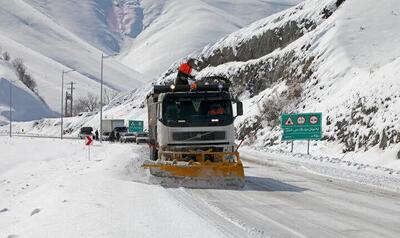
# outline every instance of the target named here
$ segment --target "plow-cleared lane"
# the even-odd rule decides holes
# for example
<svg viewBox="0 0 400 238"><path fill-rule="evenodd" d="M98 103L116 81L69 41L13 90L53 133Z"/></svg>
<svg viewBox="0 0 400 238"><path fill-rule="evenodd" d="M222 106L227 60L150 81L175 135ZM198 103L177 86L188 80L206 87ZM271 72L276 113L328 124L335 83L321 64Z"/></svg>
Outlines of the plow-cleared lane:
<svg viewBox="0 0 400 238"><path fill-rule="evenodd" d="M228 237L367 237L400 237L400 195L394 192L390 192L373 187L326 177L309 173L304 167L289 163L275 163L261 165L245 162L246 185L243 190L183 189L169 189L172 195L204 219L212 222Z"/></svg>

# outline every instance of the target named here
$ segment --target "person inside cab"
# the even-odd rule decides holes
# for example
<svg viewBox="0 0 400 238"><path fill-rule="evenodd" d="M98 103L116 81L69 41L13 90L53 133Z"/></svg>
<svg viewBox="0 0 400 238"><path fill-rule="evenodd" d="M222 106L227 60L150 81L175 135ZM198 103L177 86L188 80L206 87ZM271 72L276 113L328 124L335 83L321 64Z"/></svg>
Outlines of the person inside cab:
<svg viewBox="0 0 400 238"><path fill-rule="evenodd" d="M174 84L177 85L189 85L189 79L194 79L193 75L192 77L192 71L194 66L195 68L195 59L190 59L185 63L181 64L178 69L178 72L177 77Z"/></svg>
<svg viewBox="0 0 400 238"><path fill-rule="evenodd" d="M219 104L213 104L210 108L208 112L208 115L223 115L225 112L224 108Z"/></svg>

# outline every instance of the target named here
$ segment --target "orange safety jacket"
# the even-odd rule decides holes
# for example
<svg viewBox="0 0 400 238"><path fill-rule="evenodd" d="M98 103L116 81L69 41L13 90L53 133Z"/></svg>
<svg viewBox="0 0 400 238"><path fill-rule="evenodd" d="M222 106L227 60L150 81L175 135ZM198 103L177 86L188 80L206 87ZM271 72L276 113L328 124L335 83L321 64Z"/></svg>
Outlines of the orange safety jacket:
<svg viewBox="0 0 400 238"><path fill-rule="evenodd" d="M186 75L191 75L192 71L192 67L190 67L190 65L186 63L184 63L180 65L179 68L179 72L180 72Z"/></svg>

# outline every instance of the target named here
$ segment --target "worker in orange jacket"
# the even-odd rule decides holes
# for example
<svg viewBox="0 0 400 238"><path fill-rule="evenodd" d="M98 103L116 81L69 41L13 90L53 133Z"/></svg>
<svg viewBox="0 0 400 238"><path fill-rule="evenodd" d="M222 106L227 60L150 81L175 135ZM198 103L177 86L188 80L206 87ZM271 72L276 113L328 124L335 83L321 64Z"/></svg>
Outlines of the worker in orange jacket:
<svg viewBox="0 0 400 238"><path fill-rule="evenodd" d="M195 78L191 75L193 68L194 66L195 68L195 61L194 59L190 59L186 62L188 63L183 63L179 66L178 71L177 77L175 80L175 85L189 85L189 77L190 79L194 79Z"/></svg>

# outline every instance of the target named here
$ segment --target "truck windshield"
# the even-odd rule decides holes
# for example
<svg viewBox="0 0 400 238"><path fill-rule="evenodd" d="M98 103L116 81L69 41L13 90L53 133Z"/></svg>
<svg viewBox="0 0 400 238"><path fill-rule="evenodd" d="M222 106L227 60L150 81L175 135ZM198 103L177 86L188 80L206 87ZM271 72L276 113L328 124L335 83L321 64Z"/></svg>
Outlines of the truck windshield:
<svg viewBox="0 0 400 238"><path fill-rule="evenodd" d="M167 98L163 103L163 121L168 126L222 126L231 124L233 120L231 101L226 99L213 98Z"/></svg>

